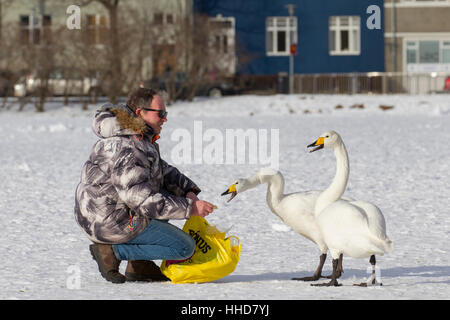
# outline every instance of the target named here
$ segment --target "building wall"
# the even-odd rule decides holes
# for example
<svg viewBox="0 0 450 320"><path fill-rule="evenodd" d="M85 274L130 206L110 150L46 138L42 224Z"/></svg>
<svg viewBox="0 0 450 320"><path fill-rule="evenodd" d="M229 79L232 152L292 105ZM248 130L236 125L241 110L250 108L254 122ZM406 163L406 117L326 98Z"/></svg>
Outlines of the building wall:
<svg viewBox="0 0 450 320"><path fill-rule="evenodd" d="M382 17L384 9L382 0L342 0L338 1L318 0L282 0L278 1L258 0L219 0L215 1L201 0L194 0L194 11L214 16L220 14L224 16L234 16L236 20L236 41L240 51L247 52L251 58L250 63L239 66L238 73L246 73L260 75L289 71L289 58L285 56L280 57L266 56L266 18L272 16L288 16L286 5L291 3L296 5L294 14L298 20L298 52L294 59L294 73L323 73L384 71L384 22L381 23L381 29L369 30L366 26L366 20L369 16L366 12L368 5L379 5ZM361 35L361 51L359 55L337 56L329 55L329 16L359 15L361 19L360 31Z"/></svg>
<svg viewBox="0 0 450 320"><path fill-rule="evenodd" d="M33 13L37 14L41 14L41 8L43 8L45 13L52 16L52 25L65 25L68 16L66 13L67 7L75 3L74 1L66 0L48 0L44 1L38 0L15 0L5 9L3 22L7 27L19 23L19 17L22 15L29 15ZM98 3L93 3L82 8L82 15L106 12L103 6Z"/></svg>
<svg viewBox="0 0 450 320"><path fill-rule="evenodd" d="M19 16L25 14L31 14L34 8L36 13L39 13L41 8L41 3L44 3L45 13L52 15L52 23L56 25L64 25L68 16L66 12L67 8L71 5L76 4L76 1L70 0L14 0L4 9L3 16L3 23L14 23L18 22ZM168 12L186 15L192 15L192 0L168 0L160 1L138 0L122 0L119 5L132 7L142 9L142 14L150 14L154 12ZM102 13L106 13L105 7L99 3L94 1L87 5L81 7L82 16L87 14Z"/></svg>
<svg viewBox="0 0 450 320"><path fill-rule="evenodd" d="M52 28L58 28L65 25L69 16L66 11L70 5L76 4L76 1L70 0L11 0L9 4L2 6L2 34L12 33L19 25L21 15L42 14L42 9L46 15L51 15L51 22ZM176 16L192 16L192 0L169 0L159 1L137 0L123 0L119 3L119 7L125 8L125 7L137 9L141 14L148 17L151 22L154 13L158 12L163 13L170 13ZM81 30L74 30L71 32L84 32L86 29L87 15L98 14L107 16L107 9L101 4L95 1L87 5L81 7ZM148 51L147 58L144 67L143 74L151 76L154 62L152 58L152 52ZM149 34L149 42L154 41Z"/></svg>
<svg viewBox="0 0 450 320"><path fill-rule="evenodd" d="M385 43L386 71L401 72L406 72L414 68L407 68L406 53L407 48L406 43L410 41L421 41L425 40L432 41L450 41L450 1L417 1L413 2L409 1L395 0L395 8L393 9L391 0L385 0ZM429 70L438 72L448 70L450 71L450 65L447 69L443 62L439 65L429 65ZM425 65L416 68L418 71L427 69Z"/></svg>

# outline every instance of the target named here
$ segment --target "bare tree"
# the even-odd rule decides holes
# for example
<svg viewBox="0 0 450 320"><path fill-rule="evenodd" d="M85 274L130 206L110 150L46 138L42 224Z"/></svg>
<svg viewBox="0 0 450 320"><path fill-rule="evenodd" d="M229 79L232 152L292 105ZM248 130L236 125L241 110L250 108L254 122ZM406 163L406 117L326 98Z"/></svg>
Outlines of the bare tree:
<svg viewBox="0 0 450 320"><path fill-rule="evenodd" d="M12 4L13 0L0 0L0 44L2 44L3 30L3 18L9 7Z"/></svg>
<svg viewBox="0 0 450 320"><path fill-rule="evenodd" d="M193 19L190 17L184 17L177 20L173 40L177 64L168 69L165 78L165 86L168 92L170 101L176 100L182 96L191 101L202 86L227 76L222 65L232 64L232 55L225 56L215 48L214 36L217 31L210 21L210 17L203 15L198 15ZM178 75L180 72L185 75L181 83ZM158 56L159 52L152 52ZM165 57L157 57L162 59Z"/></svg>
<svg viewBox="0 0 450 320"><path fill-rule="evenodd" d="M11 70L9 70L9 66L12 64L13 56L14 43L11 38L10 35L6 36L4 34L4 28L5 24L3 18L6 14L9 8L12 3L12 0L0 0L0 93L3 95L1 105L0 103L0 108L4 108L8 106L8 96L11 94L14 83L16 80L16 74Z"/></svg>
<svg viewBox="0 0 450 320"><path fill-rule="evenodd" d="M51 77L58 67L62 66L64 62L61 58L61 54L64 50L64 43L61 38L65 29L63 25L58 27L43 29L38 43L31 41L18 44L17 53L17 58L20 62L22 67L26 73L32 75L35 79L31 93L32 94L36 111L41 112L45 111L45 104L49 96L54 94L51 85Z"/></svg>
<svg viewBox="0 0 450 320"><path fill-rule="evenodd" d="M126 5L125 1L122 6L120 0L92 0L84 1L81 5L87 5L95 2L101 4L106 10L108 18L108 27L105 31L106 36L102 45L102 52L96 52L96 57L101 57L99 61L103 62L95 66L95 70L99 71L103 91L113 103L117 101L118 97L123 93L133 87L137 86L142 76L142 70L144 61L149 56L152 38L152 33L151 22L148 17L150 16L145 10L145 8L135 8ZM90 52L95 51L95 48L90 48ZM88 59L92 61L92 54ZM86 48L86 41L83 46ZM96 47L91 45L87 44L87 46Z"/></svg>

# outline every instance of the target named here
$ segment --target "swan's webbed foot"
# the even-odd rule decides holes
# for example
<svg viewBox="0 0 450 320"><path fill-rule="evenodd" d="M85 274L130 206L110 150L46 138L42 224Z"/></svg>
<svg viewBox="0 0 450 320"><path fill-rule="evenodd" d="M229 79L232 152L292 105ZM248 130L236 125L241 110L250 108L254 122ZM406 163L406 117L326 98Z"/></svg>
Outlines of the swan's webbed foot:
<svg viewBox="0 0 450 320"><path fill-rule="evenodd" d="M361 284L354 284L354 286L358 286L363 287L373 286L377 285L382 286L382 283L377 281L375 269L376 261L375 255L372 255L370 258L369 262L371 263L372 267L372 273L370 281L359 283Z"/></svg>
<svg viewBox="0 0 450 320"><path fill-rule="evenodd" d="M340 278L343 272L343 270L337 270L336 275L337 280L339 278ZM321 278L332 279L332 274L331 274L327 276L321 276Z"/></svg>
<svg viewBox="0 0 450 320"><path fill-rule="evenodd" d="M313 276L309 276L300 278L293 278L290 280L303 281L316 281L323 277L322 275L321 275L324 263L326 259L326 254L322 254L320 257L320 261L318 266Z"/></svg>
<svg viewBox="0 0 450 320"><path fill-rule="evenodd" d="M298 278L293 278L290 280L303 281L316 281L320 279L322 277L319 275L312 275L314 276L310 276Z"/></svg>
<svg viewBox="0 0 450 320"><path fill-rule="evenodd" d="M323 287L324 286L328 287L331 286L342 286L342 284L339 284L336 279L332 279L330 282L326 283L315 284L311 284L311 286Z"/></svg>
<svg viewBox="0 0 450 320"><path fill-rule="evenodd" d="M354 284L353 286L367 287L372 286L382 286L383 284L378 282L375 280L368 282L363 282L359 284Z"/></svg>
<svg viewBox="0 0 450 320"><path fill-rule="evenodd" d="M340 278L343 273L344 273L343 266L343 254L340 254L337 265L336 274L336 279ZM323 278L332 279L332 274L331 274L327 276L320 276Z"/></svg>
<svg viewBox="0 0 450 320"><path fill-rule="evenodd" d="M326 287L333 286L340 286L342 285L338 283L337 278L338 259L333 259L332 263L333 267L332 275L331 276L331 281L327 283L315 284L311 284L311 286L328 286Z"/></svg>

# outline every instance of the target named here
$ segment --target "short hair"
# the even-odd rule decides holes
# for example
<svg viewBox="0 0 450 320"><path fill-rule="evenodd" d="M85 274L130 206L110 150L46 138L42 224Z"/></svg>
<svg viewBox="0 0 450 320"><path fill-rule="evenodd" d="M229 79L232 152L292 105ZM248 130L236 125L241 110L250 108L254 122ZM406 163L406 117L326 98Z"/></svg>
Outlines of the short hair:
<svg viewBox="0 0 450 320"><path fill-rule="evenodd" d="M141 88L143 87L136 89L130 93L127 102L128 107L135 113L137 109L141 108L146 107L151 104L153 97L158 94L157 93L156 91L150 88Z"/></svg>

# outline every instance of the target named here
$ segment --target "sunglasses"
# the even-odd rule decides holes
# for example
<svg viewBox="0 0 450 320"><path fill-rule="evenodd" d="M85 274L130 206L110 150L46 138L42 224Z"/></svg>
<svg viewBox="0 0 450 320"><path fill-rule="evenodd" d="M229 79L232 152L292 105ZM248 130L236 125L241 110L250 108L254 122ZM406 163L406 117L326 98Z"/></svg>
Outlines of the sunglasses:
<svg viewBox="0 0 450 320"><path fill-rule="evenodd" d="M163 110L160 110L148 108L143 107L145 108L142 108L143 110L150 111L158 112L158 116L162 119L166 117L167 117L168 112Z"/></svg>

